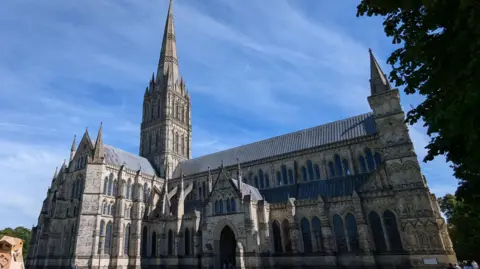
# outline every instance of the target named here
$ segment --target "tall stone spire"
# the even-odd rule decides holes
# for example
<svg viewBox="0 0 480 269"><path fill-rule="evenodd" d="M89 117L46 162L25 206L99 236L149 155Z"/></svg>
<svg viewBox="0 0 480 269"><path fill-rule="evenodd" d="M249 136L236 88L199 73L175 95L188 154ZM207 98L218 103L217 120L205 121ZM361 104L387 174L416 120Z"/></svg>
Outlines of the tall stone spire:
<svg viewBox="0 0 480 269"><path fill-rule="evenodd" d="M162 42L162 46L158 65L157 76L157 80L161 83L169 82L174 83L178 81L179 77L179 73L176 42L175 35L173 12L172 9L173 5L172 0L170 0L167 17L165 25L164 33ZM167 81L172 80L174 81Z"/></svg>
<svg viewBox="0 0 480 269"><path fill-rule="evenodd" d="M94 157L93 159L97 162L103 162L104 156L104 151L102 129L103 129L102 125L103 125L101 122L100 126L96 140L94 152Z"/></svg>
<svg viewBox="0 0 480 269"><path fill-rule="evenodd" d="M380 94L387 91L392 90L391 86L386 76L381 69L371 49L369 49L370 59L370 74L371 78L370 79L371 95L373 95Z"/></svg>
<svg viewBox="0 0 480 269"><path fill-rule="evenodd" d="M71 147L70 157L69 161L71 162L73 159L75 155L76 151L76 135L74 135L74 137Z"/></svg>

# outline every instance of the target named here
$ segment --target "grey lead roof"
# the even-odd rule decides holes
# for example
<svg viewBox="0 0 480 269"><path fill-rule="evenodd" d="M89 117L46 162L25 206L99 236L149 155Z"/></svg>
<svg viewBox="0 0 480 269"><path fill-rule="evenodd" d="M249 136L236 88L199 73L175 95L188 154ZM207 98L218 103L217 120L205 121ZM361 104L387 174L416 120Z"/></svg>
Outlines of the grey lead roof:
<svg viewBox="0 0 480 269"><path fill-rule="evenodd" d="M156 175L155 170L147 159L114 147L109 145L104 144L104 159L107 164L119 165L119 166L123 165L127 168L138 171L139 169L143 173L150 175Z"/></svg>
<svg viewBox="0 0 480 269"><path fill-rule="evenodd" d="M257 188L253 186L243 182L240 182L240 191L242 194L242 196L251 195L251 198L249 199L257 201L259 200L263 200L262 196ZM238 180L236 179L231 178L232 183L238 188Z"/></svg>
<svg viewBox="0 0 480 269"><path fill-rule="evenodd" d="M235 165L238 159L243 163L262 159L283 154L321 146L364 136L375 134L376 130L375 124L372 113L366 113L360 115L314 127L260 141L226 150L184 161L175 170L174 177L178 177L181 169L185 175L189 175L207 171L209 167L214 168L219 167L222 161L225 166Z"/></svg>

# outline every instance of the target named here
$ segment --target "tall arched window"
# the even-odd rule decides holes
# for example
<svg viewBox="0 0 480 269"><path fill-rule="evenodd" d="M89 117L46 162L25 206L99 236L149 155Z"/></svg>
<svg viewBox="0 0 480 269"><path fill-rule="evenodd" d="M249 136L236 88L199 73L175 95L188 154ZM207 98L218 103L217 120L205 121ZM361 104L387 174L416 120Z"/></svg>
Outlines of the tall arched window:
<svg viewBox="0 0 480 269"><path fill-rule="evenodd" d="M276 172L277 182L277 186L283 185L282 184L281 172L279 171Z"/></svg>
<svg viewBox="0 0 480 269"><path fill-rule="evenodd" d="M254 176L254 184L256 188L259 188L258 176Z"/></svg>
<svg viewBox="0 0 480 269"><path fill-rule="evenodd" d="M328 164L330 175L330 177L335 177L335 168L333 162L330 161Z"/></svg>
<svg viewBox="0 0 480 269"><path fill-rule="evenodd" d="M382 161L380 154L377 152L375 152L374 157L376 167L379 167L381 165Z"/></svg>
<svg viewBox="0 0 480 269"><path fill-rule="evenodd" d="M175 133L172 129L172 149L175 150L176 138Z"/></svg>
<svg viewBox="0 0 480 269"><path fill-rule="evenodd" d="M288 183L287 174L287 170L286 165L282 165L281 167L282 177L284 185L287 185Z"/></svg>
<svg viewBox="0 0 480 269"><path fill-rule="evenodd" d="M288 169L288 176L290 184L294 184L294 174L292 169Z"/></svg>
<svg viewBox="0 0 480 269"><path fill-rule="evenodd" d="M173 234L172 230L169 230L168 233L168 255L173 255L173 243L174 245L173 238Z"/></svg>
<svg viewBox="0 0 480 269"><path fill-rule="evenodd" d="M125 189L126 191L125 195L126 199L131 199L131 179L129 179L127 185Z"/></svg>
<svg viewBox="0 0 480 269"><path fill-rule="evenodd" d="M117 188L118 190L117 180L114 180L113 183L113 188L112 195L115 196L117 195Z"/></svg>
<svg viewBox="0 0 480 269"><path fill-rule="evenodd" d="M314 173L313 164L311 160L308 160L307 163L307 167L309 178L309 180L314 180Z"/></svg>
<svg viewBox="0 0 480 269"><path fill-rule="evenodd" d="M350 170L348 161L345 159L342 160L342 161L344 173L344 175L349 176L347 175L351 175L351 170Z"/></svg>
<svg viewBox="0 0 480 269"><path fill-rule="evenodd" d="M335 168L335 172L336 176L343 176L343 172L341 160L339 155L335 155L334 158Z"/></svg>
<svg viewBox="0 0 480 269"><path fill-rule="evenodd" d="M312 246L310 228L310 224L308 220L304 217L301 221L301 227L303 240L304 248L304 253L308 253L312 252Z"/></svg>
<svg viewBox="0 0 480 269"><path fill-rule="evenodd" d="M130 199L134 200L136 197L135 193L136 185L135 183L132 183L130 191L131 191L130 195Z"/></svg>
<svg viewBox="0 0 480 269"><path fill-rule="evenodd" d="M302 166L302 175L303 181L306 181L304 182L308 181L307 170L305 166Z"/></svg>
<svg viewBox="0 0 480 269"><path fill-rule="evenodd" d="M110 211L111 215L111 216L115 217L116 215L116 208L115 204L112 204L111 207L111 213Z"/></svg>
<svg viewBox="0 0 480 269"><path fill-rule="evenodd" d="M206 188L206 183L204 182L202 182L203 197L205 199L207 197Z"/></svg>
<svg viewBox="0 0 480 269"><path fill-rule="evenodd" d="M349 240L350 248L353 252L359 249L358 233L357 229L356 220L354 216L350 213L346 215L346 227L347 233Z"/></svg>
<svg viewBox="0 0 480 269"><path fill-rule="evenodd" d="M100 225L100 237L104 237L105 235L105 221L103 220L101 220ZM98 246L98 248L99 254L102 248L102 240L100 240ZM72 227L72 233L71 233L73 236L74 232L74 227Z"/></svg>
<svg viewBox="0 0 480 269"><path fill-rule="evenodd" d="M156 249L157 243L157 237L156 232L153 232L152 234L151 251L151 256L156 257L157 255L157 247Z"/></svg>
<svg viewBox="0 0 480 269"><path fill-rule="evenodd" d="M111 176L108 181L107 192L106 194L109 195L111 195L112 181Z"/></svg>
<svg viewBox="0 0 480 269"><path fill-rule="evenodd" d="M269 177L268 173L266 173L264 174L265 180L265 187L268 188L269 188Z"/></svg>
<svg viewBox="0 0 480 269"><path fill-rule="evenodd" d="M285 249L286 252L291 252L292 250L292 246L290 234L290 225L287 219L285 219L282 224L283 228L283 234Z"/></svg>
<svg viewBox="0 0 480 269"><path fill-rule="evenodd" d="M273 235L274 249L275 253L282 253L283 251L281 239L281 235L280 226L278 222L276 220L272 222L272 229Z"/></svg>
<svg viewBox="0 0 480 269"><path fill-rule="evenodd" d="M371 211L368 216L368 219L370 223L371 232L373 237L376 251L381 252L386 251L387 249L382 225L380 217L375 211Z"/></svg>
<svg viewBox="0 0 480 269"><path fill-rule="evenodd" d="M190 233L188 228L186 228L185 231L184 240L185 240L184 244L185 250L185 255L188 256L190 255Z"/></svg>
<svg viewBox="0 0 480 269"><path fill-rule="evenodd" d="M147 250L148 231L148 230L146 226L142 229L142 235L141 250L141 254L144 258L146 256Z"/></svg>
<svg viewBox="0 0 480 269"><path fill-rule="evenodd" d="M181 154L184 154L185 152L185 144L184 137L182 134L181 139Z"/></svg>
<svg viewBox="0 0 480 269"><path fill-rule="evenodd" d="M103 215L107 215L108 213L108 206L105 200L103 203L103 209L102 213Z"/></svg>
<svg viewBox="0 0 480 269"><path fill-rule="evenodd" d="M263 171L261 168L258 173L259 178L260 188L263 188L261 189L265 188L264 180L264 176Z"/></svg>
<svg viewBox="0 0 480 269"><path fill-rule="evenodd" d="M215 212L217 215L220 211L219 206L219 201L217 200L213 203L215 203Z"/></svg>
<svg viewBox="0 0 480 269"><path fill-rule="evenodd" d="M320 168L318 164L315 164L314 167L315 173L315 177L316 179L320 179L321 177L320 172Z"/></svg>
<svg viewBox="0 0 480 269"><path fill-rule="evenodd" d="M316 247L316 251L321 251L323 248L323 239L321 231L321 223L319 218L315 216L315 217L312 218L312 228L314 239L314 244Z"/></svg>
<svg viewBox="0 0 480 269"><path fill-rule="evenodd" d="M365 152L366 156L366 158L368 169L369 171L373 171L375 168L375 166L372 151L371 152L370 148L366 148Z"/></svg>
<svg viewBox="0 0 480 269"><path fill-rule="evenodd" d="M226 207L227 213L230 213L231 211L231 204L229 199L228 199L224 202L226 203Z"/></svg>
<svg viewBox="0 0 480 269"><path fill-rule="evenodd" d="M347 242L346 240L344 227L342 218L338 215L334 215L333 220L333 225L336 242L338 252L347 252L348 250Z"/></svg>
<svg viewBox="0 0 480 269"><path fill-rule="evenodd" d="M223 200L220 200L219 203L219 213L223 213L223 208L224 208L223 204Z"/></svg>
<svg viewBox="0 0 480 269"><path fill-rule="evenodd" d="M127 225L124 232L124 253L125 255L129 255L129 250L130 240L129 242L130 236L130 224L127 224Z"/></svg>
<svg viewBox="0 0 480 269"><path fill-rule="evenodd" d="M390 210L386 210L383 215L386 233L387 233L390 245L391 250L394 251L400 251L403 249L401 240L396 219L396 216Z"/></svg>
<svg viewBox="0 0 480 269"><path fill-rule="evenodd" d="M175 147L175 152L177 152L178 154L179 150L179 135L177 131L175 134L175 142L176 140Z"/></svg>
<svg viewBox="0 0 480 269"><path fill-rule="evenodd" d="M111 249L112 237L112 222L108 222L106 226L105 235L105 243L104 254L110 254Z"/></svg>
<svg viewBox="0 0 480 269"><path fill-rule="evenodd" d="M236 205L235 200L236 199L232 198L230 199L231 209L232 212L236 212Z"/></svg>
<svg viewBox="0 0 480 269"><path fill-rule="evenodd" d="M360 173L365 173L367 172L367 168L365 159L363 155L360 155L358 158L358 160L360 168Z"/></svg>

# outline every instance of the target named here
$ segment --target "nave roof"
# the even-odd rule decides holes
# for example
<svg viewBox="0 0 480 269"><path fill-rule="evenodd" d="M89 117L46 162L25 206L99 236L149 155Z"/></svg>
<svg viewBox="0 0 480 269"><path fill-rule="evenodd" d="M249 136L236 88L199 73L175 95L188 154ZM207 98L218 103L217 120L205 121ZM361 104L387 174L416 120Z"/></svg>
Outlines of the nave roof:
<svg viewBox="0 0 480 269"><path fill-rule="evenodd" d="M156 175L155 170L149 161L145 158L131 153L115 147L108 145L104 144L104 159L107 164L111 164L120 166L124 164L126 168L137 171L139 170L143 173L150 175Z"/></svg>

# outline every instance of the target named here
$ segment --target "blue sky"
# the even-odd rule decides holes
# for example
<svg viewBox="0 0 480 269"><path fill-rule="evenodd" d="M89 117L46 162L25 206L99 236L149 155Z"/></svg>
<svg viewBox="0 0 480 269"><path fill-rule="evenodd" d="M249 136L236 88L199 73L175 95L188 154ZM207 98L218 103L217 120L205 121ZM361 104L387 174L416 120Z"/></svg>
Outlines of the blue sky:
<svg viewBox="0 0 480 269"><path fill-rule="evenodd" d="M105 143L138 153L140 120L143 94L152 73L156 69L168 4L168 0L52 0L46 1L24 0L5 0L0 3L0 174L2 195L0 211L0 228L21 225L29 227L36 223L39 211L55 169L68 157L73 134L81 137L87 126L93 139L102 120ZM384 34L380 18L356 18L356 1L267 0L174 0L174 11L180 70L184 76L192 98L193 155L197 156L370 111L367 100L369 93L369 64L368 47L372 48L385 72L390 72L385 60L394 48ZM455 190L457 183L443 157L421 166L431 189L438 196ZM429 140L423 127L417 125L409 129L420 159L425 155L424 147ZM401 96L405 111L422 101L421 96Z"/></svg>

